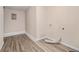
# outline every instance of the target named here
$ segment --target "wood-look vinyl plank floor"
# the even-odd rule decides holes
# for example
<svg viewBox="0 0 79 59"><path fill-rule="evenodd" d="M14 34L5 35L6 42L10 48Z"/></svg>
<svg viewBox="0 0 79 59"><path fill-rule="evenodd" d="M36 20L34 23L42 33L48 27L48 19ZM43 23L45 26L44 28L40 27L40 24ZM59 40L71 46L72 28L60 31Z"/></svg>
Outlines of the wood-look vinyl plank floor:
<svg viewBox="0 0 79 59"><path fill-rule="evenodd" d="M1 50L3 52L43 52L45 50L43 50L37 45L36 44L36 43L31 40L25 35L14 35L16 36L5 37L4 40L4 44Z"/></svg>
<svg viewBox="0 0 79 59"><path fill-rule="evenodd" d="M36 43L39 45L42 49L43 47L43 51L44 50L47 52L64 52L75 51L75 50L63 45L59 43L54 44L52 43L47 43L43 40L41 40Z"/></svg>
<svg viewBox="0 0 79 59"><path fill-rule="evenodd" d="M1 52L68 52L74 50L61 44L49 44L44 42L44 40L42 40L35 42L30 39L29 38L29 37L24 34L20 34L22 35L18 35L7 37L4 38L4 44L1 50Z"/></svg>

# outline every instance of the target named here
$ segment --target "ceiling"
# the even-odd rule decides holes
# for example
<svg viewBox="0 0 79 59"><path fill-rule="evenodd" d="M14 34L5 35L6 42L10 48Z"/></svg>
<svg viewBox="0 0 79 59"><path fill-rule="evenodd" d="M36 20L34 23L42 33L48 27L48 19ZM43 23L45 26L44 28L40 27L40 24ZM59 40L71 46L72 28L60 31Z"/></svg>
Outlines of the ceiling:
<svg viewBox="0 0 79 59"><path fill-rule="evenodd" d="M28 6L5 6L5 8L17 10L26 10L30 7Z"/></svg>

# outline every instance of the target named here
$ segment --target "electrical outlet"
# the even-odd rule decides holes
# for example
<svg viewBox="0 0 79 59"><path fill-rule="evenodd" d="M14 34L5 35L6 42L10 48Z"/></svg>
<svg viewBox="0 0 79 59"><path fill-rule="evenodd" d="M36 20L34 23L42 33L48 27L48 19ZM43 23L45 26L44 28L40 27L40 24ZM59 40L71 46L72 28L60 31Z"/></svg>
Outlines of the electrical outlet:
<svg viewBox="0 0 79 59"><path fill-rule="evenodd" d="M64 30L64 28L61 29Z"/></svg>

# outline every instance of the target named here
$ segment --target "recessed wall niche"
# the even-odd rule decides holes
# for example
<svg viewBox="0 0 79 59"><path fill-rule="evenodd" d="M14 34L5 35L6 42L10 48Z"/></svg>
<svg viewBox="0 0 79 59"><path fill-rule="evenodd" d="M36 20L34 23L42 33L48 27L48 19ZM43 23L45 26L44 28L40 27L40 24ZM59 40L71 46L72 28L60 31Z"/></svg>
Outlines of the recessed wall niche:
<svg viewBox="0 0 79 59"><path fill-rule="evenodd" d="M17 15L14 13L11 14L11 19L14 20L16 20Z"/></svg>

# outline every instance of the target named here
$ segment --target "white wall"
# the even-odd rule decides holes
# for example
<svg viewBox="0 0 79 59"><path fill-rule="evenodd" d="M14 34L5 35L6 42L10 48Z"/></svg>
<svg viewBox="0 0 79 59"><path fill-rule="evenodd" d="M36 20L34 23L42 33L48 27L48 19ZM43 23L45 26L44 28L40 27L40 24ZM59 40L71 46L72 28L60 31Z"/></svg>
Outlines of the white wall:
<svg viewBox="0 0 79 59"><path fill-rule="evenodd" d="M48 17L47 19L48 14L47 16L47 11L46 7L37 6L36 9L36 13L37 25L37 35L39 39L44 37L48 34L46 34L47 30L47 21Z"/></svg>
<svg viewBox="0 0 79 59"><path fill-rule="evenodd" d="M56 40L60 39L61 36L63 42L70 46L75 48L75 49L79 50L79 35L78 37L79 33L79 25L78 27L79 23L79 7L48 7L48 33L47 33L49 38L50 36L51 38ZM49 24L53 24L52 25L50 28ZM61 29L64 27L64 30Z"/></svg>
<svg viewBox="0 0 79 59"><path fill-rule="evenodd" d="M0 6L0 50L2 47L4 42L3 41L3 19L4 21L3 17L4 13L3 12L3 8L4 7Z"/></svg>
<svg viewBox="0 0 79 59"><path fill-rule="evenodd" d="M26 15L27 16L26 19L26 32L30 33L33 37L37 37L38 39L37 40L41 38L46 36L54 40L60 40L58 39L62 38L62 42L66 43L68 45L77 49L78 51L79 47L79 35L78 37L79 33L79 25L78 27L79 23L79 7L63 7L65 6L61 7L57 7L53 6L54 7L50 6L52 7L42 7L39 6L35 7L31 7L27 10ZM64 30L61 29L64 27Z"/></svg>
<svg viewBox="0 0 79 59"><path fill-rule="evenodd" d="M31 7L30 8L26 10L26 21L25 19L26 25L26 33L27 33L33 37L34 39L32 40L36 40L37 36L37 32L36 29L37 31L36 26L36 7L33 6Z"/></svg>
<svg viewBox="0 0 79 59"><path fill-rule="evenodd" d="M78 49L79 51L79 25L78 27L79 23L79 7L63 7L62 10L64 10L65 13L63 14L66 16L61 15L64 17L64 21L61 21L64 23L61 23L65 25L64 26L65 30L62 32L62 36L63 42L64 42Z"/></svg>
<svg viewBox="0 0 79 59"><path fill-rule="evenodd" d="M8 34L12 34L25 32L25 12L20 10L16 10L5 8L5 22L4 20L5 26L5 34L7 35ZM12 20L11 18L11 14L14 13L17 15L16 20Z"/></svg>
<svg viewBox="0 0 79 59"><path fill-rule="evenodd" d="M48 13L48 18L47 31L47 36L53 39L54 40L59 40L60 39L62 30L61 30L63 26L62 21L63 23L63 19L65 21L63 16L65 15L63 15L64 11L59 7L46 7L48 8L48 12L47 15Z"/></svg>
<svg viewBox="0 0 79 59"><path fill-rule="evenodd" d="M46 11L45 7L35 6L30 7L27 11L26 9L26 31L32 38L32 40L36 41L45 36L46 36L46 32L47 28L46 30L47 26L46 28L47 20L47 12L46 14L47 10ZM45 30L44 31L44 29L45 29Z"/></svg>

